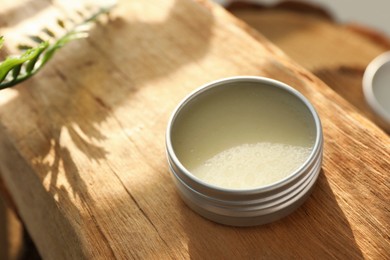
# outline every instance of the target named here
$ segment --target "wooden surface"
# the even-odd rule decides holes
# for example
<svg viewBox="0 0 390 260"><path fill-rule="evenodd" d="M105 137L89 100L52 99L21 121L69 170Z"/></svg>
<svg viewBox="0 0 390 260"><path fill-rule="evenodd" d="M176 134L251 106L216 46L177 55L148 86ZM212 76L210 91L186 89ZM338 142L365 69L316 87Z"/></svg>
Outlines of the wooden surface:
<svg viewBox="0 0 390 260"><path fill-rule="evenodd" d="M322 9L313 6L291 2L284 2L274 6L265 6L254 4L233 3L229 8L232 13L260 32L268 39L280 48L295 61L310 71L356 107L367 117L376 122L376 118L364 99L362 88L362 81L364 70L373 59L382 53L390 49L390 39L371 28L366 28L357 24L340 24L334 21L331 16Z"/></svg>
<svg viewBox="0 0 390 260"><path fill-rule="evenodd" d="M23 239L23 229L19 219L15 216L15 212L10 208L0 195L0 259L9 260L19 259L20 255L22 251ZM2 183L0 183L0 190L2 187Z"/></svg>
<svg viewBox="0 0 390 260"><path fill-rule="evenodd" d="M390 257L390 229L389 188L390 156L389 137L373 123L362 116L358 110L317 78L294 62L261 35L220 8L205 1L199 3L188 0L121 1L109 20L95 28L88 39L76 42L64 48L39 75L14 89L0 92L0 154L1 158L0 171L25 223L43 258L47 259L174 258L179 259L300 258L309 259L362 258L385 259ZM189 209L178 196L170 176L165 157L164 133L168 118L174 107L189 91L211 80L233 75L262 75L284 81L302 92L315 106L322 120L325 140L323 169L312 195L304 205L291 215L273 224L249 228L235 228L223 226L204 219ZM46 15L45 8L52 10L48 1L39 0L30 5L19 5L18 15L26 14L23 21L31 23L40 19L40 15ZM15 32L19 27L21 19L10 19L0 33ZM8 1L10 7L0 11L14 10L19 1ZM12 49L13 40L7 37L7 48ZM39 7L40 11L34 16L31 10Z"/></svg>

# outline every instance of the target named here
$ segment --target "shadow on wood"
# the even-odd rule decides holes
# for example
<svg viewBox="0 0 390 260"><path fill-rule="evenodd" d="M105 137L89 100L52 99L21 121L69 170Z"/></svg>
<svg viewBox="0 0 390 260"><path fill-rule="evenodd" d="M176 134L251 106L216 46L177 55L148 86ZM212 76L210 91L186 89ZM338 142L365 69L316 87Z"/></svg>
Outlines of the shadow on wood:
<svg viewBox="0 0 390 260"><path fill-rule="evenodd" d="M132 158L132 153L123 154L105 149L108 142L125 147L127 142L132 145L133 141L128 136L127 129L135 129L150 115L154 117L147 121L153 124L159 120L158 116L151 113L135 114L147 107L158 110L162 109L139 101L139 91L147 82L165 78L201 58L207 53L213 22L213 16L206 7L182 1L172 1L167 13L153 3L148 3L149 13L137 10L138 2L128 2L122 1L113 13L113 18L104 25L100 24L91 30L89 39L74 42L62 49L38 75L15 88L4 90L0 114L2 139L0 153L7 162L2 162L1 169L22 216L43 258L57 258L58 251L63 253L61 257L73 259L102 256L113 258L126 251L128 255L143 255L132 248L119 248L110 240L119 241L123 231L132 232L132 227L114 226L112 222L128 219L128 210L115 212L107 208L102 202L118 208L124 208L137 203L131 192L125 188L108 156ZM189 27L192 17L183 11L189 5L194 5L194 12L202 13L201 29ZM127 114L134 119L117 117L117 111L124 103L135 108ZM117 190L104 184L108 181L106 176L111 176L109 181L118 183ZM142 22L145 14L156 17L155 21ZM172 49L166 57L157 54L168 49ZM151 93L150 102L159 98L155 93ZM145 243L141 236L136 243ZM134 172L134 178L138 177L138 173ZM6 135L13 136L7 140ZM159 254L158 247L154 253Z"/></svg>
<svg viewBox="0 0 390 260"><path fill-rule="evenodd" d="M323 259L331 259L349 257L356 259L362 259L363 257L359 248L355 241L354 236L347 219L340 208L325 175L323 169L312 194L303 205L290 215L276 222L256 227L238 228L219 225L205 219L195 223L202 223L202 227L191 225L196 221L191 221L192 218L202 218L193 212L185 212L187 217L182 220L189 239L188 246L191 259L204 259L214 255L221 256L226 259L238 258L271 259L289 259L293 258L312 259L318 258ZM278 236L283 233L283 237Z"/></svg>

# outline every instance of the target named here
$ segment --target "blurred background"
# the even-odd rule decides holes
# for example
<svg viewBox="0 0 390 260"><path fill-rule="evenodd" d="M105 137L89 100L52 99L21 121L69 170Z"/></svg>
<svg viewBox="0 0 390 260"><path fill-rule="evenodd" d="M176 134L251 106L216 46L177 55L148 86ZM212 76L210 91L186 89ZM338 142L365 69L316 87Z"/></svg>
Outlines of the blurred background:
<svg viewBox="0 0 390 260"><path fill-rule="evenodd" d="M390 9L390 1L388 0L359 1L344 0L301 0L304 2L315 4L328 10L339 23L357 23L371 27L389 36L390 36L390 16L387 14ZM252 0L244 2L252 2L270 5L283 1L281 0ZM221 5L226 5L232 2L232 0L213 0Z"/></svg>

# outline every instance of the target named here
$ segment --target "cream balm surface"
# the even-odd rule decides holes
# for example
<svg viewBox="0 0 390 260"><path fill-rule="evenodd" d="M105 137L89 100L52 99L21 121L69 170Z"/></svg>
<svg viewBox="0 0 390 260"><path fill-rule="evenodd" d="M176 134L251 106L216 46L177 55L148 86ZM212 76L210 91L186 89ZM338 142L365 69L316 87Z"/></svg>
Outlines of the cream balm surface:
<svg viewBox="0 0 390 260"><path fill-rule="evenodd" d="M310 156L315 140L316 132L314 119L310 111L302 101L290 92L274 86L249 82L232 82L221 88L213 88L199 95L184 106L178 115L172 127L172 145L177 157L184 167L194 176L205 183L222 188L233 189L254 189L275 183L289 176L301 167Z"/></svg>
<svg viewBox="0 0 390 260"><path fill-rule="evenodd" d="M288 176L301 165L305 162L311 152L310 148L300 146L261 142L261 143L239 145L226 150L217 154L192 170L190 171L200 179L210 184L226 188L241 189L254 188L274 183Z"/></svg>

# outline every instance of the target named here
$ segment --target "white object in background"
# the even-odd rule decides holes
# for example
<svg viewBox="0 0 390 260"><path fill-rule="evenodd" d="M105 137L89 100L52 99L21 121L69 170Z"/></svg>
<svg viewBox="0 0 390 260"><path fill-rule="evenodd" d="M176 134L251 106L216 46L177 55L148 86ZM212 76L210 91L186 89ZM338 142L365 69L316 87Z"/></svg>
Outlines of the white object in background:
<svg viewBox="0 0 390 260"><path fill-rule="evenodd" d="M379 118L379 122L386 130L390 132L390 51L382 54L373 60L369 65L366 70L364 74L363 81L363 90L366 100L369 105Z"/></svg>

